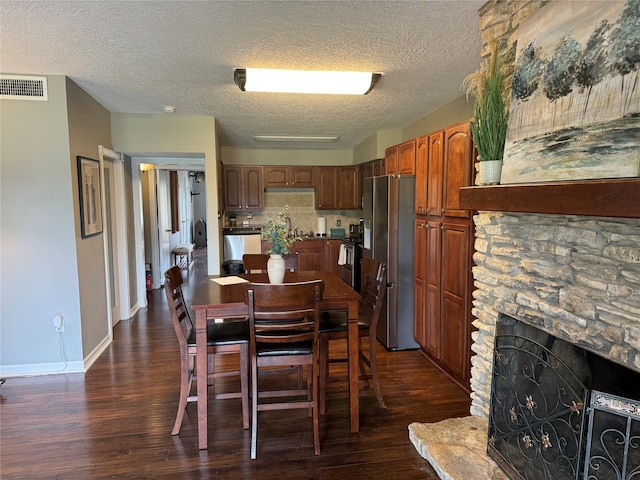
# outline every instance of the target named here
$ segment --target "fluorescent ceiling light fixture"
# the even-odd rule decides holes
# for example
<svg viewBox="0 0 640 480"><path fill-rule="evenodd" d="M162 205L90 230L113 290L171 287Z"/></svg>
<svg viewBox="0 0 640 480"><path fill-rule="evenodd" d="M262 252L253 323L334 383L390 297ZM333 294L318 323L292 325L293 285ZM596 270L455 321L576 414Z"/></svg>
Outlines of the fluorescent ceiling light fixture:
<svg viewBox="0 0 640 480"><path fill-rule="evenodd" d="M364 95L370 92L381 76L381 73L359 72L317 71L285 70L247 68L247 69L234 69L234 81L241 91L288 93L340 94Z"/></svg>
<svg viewBox="0 0 640 480"><path fill-rule="evenodd" d="M336 135L318 136L308 136L286 135L257 134L253 136L254 141L273 142L336 142L340 137Z"/></svg>

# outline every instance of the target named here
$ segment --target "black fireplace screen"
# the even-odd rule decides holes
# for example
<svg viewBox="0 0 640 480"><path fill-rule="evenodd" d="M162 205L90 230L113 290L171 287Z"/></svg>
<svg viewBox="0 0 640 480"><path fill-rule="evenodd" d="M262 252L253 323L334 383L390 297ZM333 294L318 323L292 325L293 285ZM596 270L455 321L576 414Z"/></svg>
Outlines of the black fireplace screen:
<svg viewBox="0 0 640 480"><path fill-rule="evenodd" d="M586 457L584 471L584 479L614 479L627 480L640 478L640 402L593 390L591 397L590 413Z"/></svg>
<svg viewBox="0 0 640 480"><path fill-rule="evenodd" d="M588 392L586 385L588 372L586 359L577 351L567 352L569 356L562 354L562 358L571 358L574 365L567 365L561 358L557 351L574 350L572 346L523 323L510 319L504 319L498 326L495 345L488 447L489 454L513 479L540 480L575 480L579 478L586 399Z"/></svg>
<svg viewBox="0 0 640 480"><path fill-rule="evenodd" d="M509 317L501 316L496 332L488 439L488 453L511 478L521 480L640 480L640 403L610 395L604 401L601 393L594 390L593 367L593 355L578 347Z"/></svg>

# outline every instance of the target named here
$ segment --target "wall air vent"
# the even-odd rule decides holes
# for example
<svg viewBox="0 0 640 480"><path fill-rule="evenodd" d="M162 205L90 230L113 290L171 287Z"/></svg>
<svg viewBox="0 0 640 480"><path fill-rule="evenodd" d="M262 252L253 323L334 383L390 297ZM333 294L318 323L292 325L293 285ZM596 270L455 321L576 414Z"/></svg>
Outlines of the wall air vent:
<svg viewBox="0 0 640 480"><path fill-rule="evenodd" d="M2 74L0 77L0 99L36 100L44 101L48 101L47 85L47 81L46 77L8 75Z"/></svg>

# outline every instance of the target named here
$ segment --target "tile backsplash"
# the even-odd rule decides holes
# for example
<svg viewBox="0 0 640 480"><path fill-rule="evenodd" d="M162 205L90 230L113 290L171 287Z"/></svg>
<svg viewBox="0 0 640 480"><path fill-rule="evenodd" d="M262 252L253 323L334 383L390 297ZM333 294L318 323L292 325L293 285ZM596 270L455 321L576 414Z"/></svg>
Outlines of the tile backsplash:
<svg viewBox="0 0 640 480"><path fill-rule="evenodd" d="M328 235L331 228L344 228L345 233L349 233L349 224L358 222L363 212L352 210L315 210L315 192L311 189L298 190L282 189L268 189L264 195L264 209L260 212L252 212L252 218L248 218L247 212L236 212L237 226L243 225L243 221L248 221L250 225L264 225L282 209L285 205L289 205L288 216L291 220L292 229L298 229L299 234L312 232L317 234L318 217L322 216L326 217L326 230ZM227 217L225 226L229 225Z"/></svg>

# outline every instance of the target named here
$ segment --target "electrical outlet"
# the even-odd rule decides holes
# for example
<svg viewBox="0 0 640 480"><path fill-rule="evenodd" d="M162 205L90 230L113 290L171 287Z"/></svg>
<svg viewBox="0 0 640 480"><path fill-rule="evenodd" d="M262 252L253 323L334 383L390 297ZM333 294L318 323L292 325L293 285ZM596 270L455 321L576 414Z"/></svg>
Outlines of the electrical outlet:
<svg viewBox="0 0 640 480"><path fill-rule="evenodd" d="M57 333L65 332L64 331L64 320L62 315L61 314L57 314L52 318L53 325Z"/></svg>

